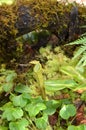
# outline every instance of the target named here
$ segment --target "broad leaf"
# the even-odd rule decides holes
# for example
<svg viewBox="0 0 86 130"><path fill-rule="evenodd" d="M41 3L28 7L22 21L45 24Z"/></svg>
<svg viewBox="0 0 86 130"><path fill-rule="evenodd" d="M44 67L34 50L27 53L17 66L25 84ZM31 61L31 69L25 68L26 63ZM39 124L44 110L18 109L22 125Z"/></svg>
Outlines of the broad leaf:
<svg viewBox="0 0 86 130"><path fill-rule="evenodd" d="M46 130L47 126L48 124L49 126L48 121L48 117L45 113L45 115L42 116L44 117L37 118L35 122L37 127L41 130Z"/></svg>
<svg viewBox="0 0 86 130"><path fill-rule="evenodd" d="M72 126L69 126L67 130L86 130L86 125L82 125L76 126L70 125Z"/></svg>
<svg viewBox="0 0 86 130"><path fill-rule="evenodd" d="M14 91L15 89L15 92L22 93L30 93L31 92L30 87L26 86L28 85L19 84L15 87Z"/></svg>
<svg viewBox="0 0 86 130"><path fill-rule="evenodd" d="M25 107L26 112L27 110L28 112L30 116L30 117L34 117L41 111L45 109L46 109L46 107L44 103L39 103L39 102L36 104L33 102L29 104Z"/></svg>
<svg viewBox="0 0 86 130"><path fill-rule="evenodd" d="M57 108L60 106L60 101L50 100L45 102L47 108L42 112L46 113L47 115L51 115L55 113Z"/></svg>
<svg viewBox="0 0 86 130"><path fill-rule="evenodd" d="M4 91L6 92L10 92L12 90L13 86L13 82L7 82L9 83L4 83L3 86Z"/></svg>
<svg viewBox="0 0 86 130"><path fill-rule="evenodd" d="M23 116L23 112L21 108L17 107L15 108L11 107L9 108L5 108L7 109L3 112L2 117L3 119L7 119L9 121L13 120L13 121L22 117Z"/></svg>
<svg viewBox="0 0 86 130"><path fill-rule="evenodd" d="M26 99L21 95L17 95L19 96L11 96L11 98L10 98L13 103L14 106L18 106L23 107L28 103L28 99Z"/></svg>
<svg viewBox="0 0 86 130"><path fill-rule="evenodd" d="M84 84L80 84L73 90L75 91L80 90L80 89L85 91L86 89L86 83L82 83Z"/></svg>
<svg viewBox="0 0 86 130"><path fill-rule="evenodd" d="M13 108L13 106L12 102L10 102L6 103L4 106L3 104L2 111L3 111L9 108Z"/></svg>
<svg viewBox="0 0 86 130"><path fill-rule="evenodd" d="M23 119L20 120L15 122L10 122L9 125L10 130L26 130L26 128L28 125L28 121L27 120L23 118Z"/></svg>
<svg viewBox="0 0 86 130"><path fill-rule="evenodd" d="M73 80L48 80L46 81L45 82L45 89L48 91L52 91L50 92L54 91L52 92L57 91L64 89L65 88L73 89L75 86L76 85L78 84Z"/></svg>
<svg viewBox="0 0 86 130"><path fill-rule="evenodd" d="M6 82L12 82L17 76L18 75L14 72L11 72L11 74L8 74L6 78Z"/></svg>
<svg viewBox="0 0 86 130"><path fill-rule="evenodd" d="M72 104L68 104L70 105L65 105L61 108L60 112L60 116L64 119L67 119L75 115L76 113L76 109L74 105Z"/></svg>
<svg viewBox="0 0 86 130"><path fill-rule="evenodd" d="M74 67L70 66L62 66L60 69L61 72L69 76L75 80L75 81L80 82L84 82L85 84L85 80L86 80L84 76Z"/></svg>

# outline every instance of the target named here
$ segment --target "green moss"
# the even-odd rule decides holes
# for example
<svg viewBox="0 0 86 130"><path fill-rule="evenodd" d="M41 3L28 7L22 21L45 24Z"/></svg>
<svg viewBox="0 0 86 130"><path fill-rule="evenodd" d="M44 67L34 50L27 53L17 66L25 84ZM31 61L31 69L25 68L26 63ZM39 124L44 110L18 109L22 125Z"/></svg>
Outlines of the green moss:
<svg viewBox="0 0 86 130"><path fill-rule="evenodd" d="M16 15L16 9L13 5L9 6L11 5L7 5L3 4L5 5L0 6L0 42L4 41L3 40L3 39L7 41L8 39L9 41L9 37L12 38L10 37L15 37L17 32L17 30L14 25L15 25L15 22L17 18Z"/></svg>
<svg viewBox="0 0 86 130"><path fill-rule="evenodd" d="M31 18L29 22L29 26L28 33L34 30L47 29L52 32L58 35L61 34L64 38L65 33L64 30L68 28L68 25L70 20L69 16L70 16L71 9L73 5L74 4L67 4L59 2L57 2L57 0L22 0L17 0L16 2L11 5L8 5L4 4L1 6L0 7L0 43L2 47L3 45L4 50L6 50L11 47L10 46L12 43L12 46L15 45L15 39L17 36L17 34L21 36L21 32L19 32L19 31L15 25L16 25L16 22L22 14L25 14L24 10L19 12L19 8L21 7L25 7L28 8L28 12L29 12ZM86 8L77 4L77 5L79 9L79 14L80 26L82 25L86 22L85 20L85 16ZM20 21L20 26L23 26L23 24L21 24L21 19ZM64 40L63 38L62 40Z"/></svg>
<svg viewBox="0 0 86 130"><path fill-rule="evenodd" d="M29 25L32 30L43 28L47 28L53 32L57 32L58 35L63 29L63 28L66 29L68 27L69 19L70 12L73 5L71 4L66 5L65 3L61 3L56 0L51 1L51 0L33 0L19 0L15 3L12 4L14 5L5 5L0 6L0 38L0 42L2 42L4 38L6 41L8 38L8 41L10 36L14 38L15 38L18 31L15 26L16 21L19 16L21 12L18 12L18 9L19 7L24 5L24 6L28 7L28 11L30 11L30 15L35 19L35 21L31 21ZM82 20L86 11L86 8L79 5L76 6L79 6L79 13ZM83 13L83 17L82 15Z"/></svg>

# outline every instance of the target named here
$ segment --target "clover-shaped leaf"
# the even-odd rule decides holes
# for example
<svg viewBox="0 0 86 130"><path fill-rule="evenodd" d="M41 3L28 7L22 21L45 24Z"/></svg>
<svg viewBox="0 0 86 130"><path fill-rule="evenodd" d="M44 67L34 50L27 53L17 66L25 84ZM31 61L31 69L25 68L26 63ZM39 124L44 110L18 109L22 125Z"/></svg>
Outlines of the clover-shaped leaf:
<svg viewBox="0 0 86 130"><path fill-rule="evenodd" d="M70 105L65 105L61 108L60 112L60 116L64 119L67 119L75 115L76 113L76 109L74 105L72 104L68 104Z"/></svg>

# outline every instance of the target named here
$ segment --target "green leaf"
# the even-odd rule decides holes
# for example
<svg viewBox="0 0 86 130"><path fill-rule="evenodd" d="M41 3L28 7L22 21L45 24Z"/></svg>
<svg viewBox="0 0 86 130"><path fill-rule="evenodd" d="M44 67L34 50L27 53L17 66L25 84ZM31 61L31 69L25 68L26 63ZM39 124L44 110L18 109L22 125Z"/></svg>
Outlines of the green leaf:
<svg viewBox="0 0 86 130"><path fill-rule="evenodd" d="M3 105L2 109L3 111L9 108L13 108L13 106L12 102L8 102L4 105Z"/></svg>
<svg viewBox="0 0 86 130"><path fill-rule="evenodd" d="M45 101L41 97L37 97L37 98L31 98L30 100L32 101L30 103L26 105L25 110L28 111L29 114L30 114L30 116L35 116L36 112L38 112L39 113L40 110L40 106L42 104L43 105L43 108L41 108L42 109L44 110L44 107L46 107L43 102ZM34 110L35 108L38 108L36 107L37 104L41 104L39 105L39 108L36 110L35 111ZM39 110L38 109L39 109ZM33 111L34 111L34 112ZM34 113L35 112L35 113Z"/></svg>
<svg viewBox="0 0 86 130"><path fill-rule="evenodd" d="M85 78L77 69L71 66L62 66L60 69L61 72L69 76L73 79L78 82L85 82L86 79Z"/></svg>
<svg viewBox="0 0 86 130"><path fill-rule="evenodd" d="M65 88L67 88L71 89L75 87L76 84L77 86L77 83L73 80L48 80L46 81L45 82L45 89L48 91L53 91L53 92L61 90Z"/></svg>
<svg viewBox="0 0 86 130"><path fill-rule="evenodd" d="M76 126L71 125L67 127L69 128L66 130L86 130L86 125L82 125Z"/></svg>
<svg viewBox="0 0 86 130"><path fill-rule="evenodd" d="M29 33L29 36L31 40L33 43L37 43L38 41L38 33L35 31L33 31Z"/></svg>
<svg viewBox="0 0 86 130"><path fill-rule="evenodd" d="M76 52L74 57L72 58L74 59L78 58L80 55L86 51L86 44L84 44L81 46L80 47ZM86 38L85 39L86 41Z"/></svg>
<svg viewBox="0 0 86 130"><path fill-rule="evenodd" d="M76 127L72 125L68 127L68 130L77 130L77 128L74 128Z"/></svg>
<svg viewBox="0 0 86 130"><path fill-rule="evenodd" d="M82 83L84 84L80 84L73 90L75 91L80 90L80 89L85 91L86 89L86 83Z"/></svg>
<svg viewBox="0 0 86 130"><path fill-rule="evenodd" d="M60 112L60 116L64 119L67 119L75 115L76 113L76 109L74 105L72 104L68 104L70 105L65 105L61 108Z"/></svg>
<svg viewBox="0 0 86 130"><path fill-rule="evenodd" d="M7 75L6 80L6 82L12 82L17 76L18 75L14 72L12 72L12 73Z"/></svg>
<svg viewBox="0 0 86 130"><path fill-rule="evenodd" d="M27 93L23 93L22 96L24 99L28 99L28 101L29 103L31 99L32 101L31 96L31 95Z"/></svg>
<svg viewBox="0 0 86 130"><path fill-rule="evenodd" d="M31 116L29 117L34 117L41 111L45 109L46 109L46 107L44 103L38 103L40 102L36 103L33 102L29 104L25 107L26 112L27 110L29 114Z"/></svg>
<svg viewBox="0 0 86 130"><path fill-rule="evenodd" d="M23 112L21 108L17 107L15 108L11 107L9 108L5 108L7 109L3 112L2 117L3 119L7 119L9 121L13 120L13 121L22 117L23 116Z"/></svg>
<svg viewBox="0 0 86 130"><path fill-rule="evenodd" d="M48 124L49 126L48 121L48 115L44 114L43 117L41 117L35 120L37 121L35 121L37 128L38 126L38 129L42 130L46 130L47 126Z"/></svg>
<svg viewBox="0 0 86 130"><path fill-rule="evenodd" d="M19 84L15 87L14 91L15 89L15 92L22 93L30 93L31 92L30 87L26 86L28 85Z"/></svg>
<svg viewBox="0 0 86 130"><path fill-rule="evenodd" d="M13 103L14 106L18 106L23 107L28 103L28 99L26 99L21 95L17 95L19 96L11 96L10 99Z"/></svg>
<svg viewBox="0 0 86 130"><path fill-rule="evenodd" d="M10 92L12 90L13 86L13 82L7 82L9 83L4 83L3 86L4 91L6 92Z"/></svg>
<svg viewBox="0 0 86 130"><path fill-rule="evenodd" d="M60 101L52 100L47 101L45 103L47 108L42 112L46 113L47 115L51 115L55 113L57 108L60 106Z"/></svg>
<svg viewBox="0 0 86 130"><path fill-rule="evenodd" d="M23 116L23 112L21 108L17 107L18 108L15 108L12 114L16 120L17 119L18 119L22 117Z"/></svg>
<svg viewBox="0 0 86 130"><path fill-rule="evenodd" d="M9 129L12 130L26 130L26 128L28 125L28 121L27 120L23 118L23 119L20 120L15 122L10 122L9 125Z"/></svg>

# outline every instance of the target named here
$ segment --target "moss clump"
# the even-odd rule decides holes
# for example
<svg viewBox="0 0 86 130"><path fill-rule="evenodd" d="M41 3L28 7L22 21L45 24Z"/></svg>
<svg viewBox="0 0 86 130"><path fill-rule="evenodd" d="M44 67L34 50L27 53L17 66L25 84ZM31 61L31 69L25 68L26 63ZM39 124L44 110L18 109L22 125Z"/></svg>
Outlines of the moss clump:
<svg viewBox="0 0 86 130"><path fill-rule="evenodd" d="M12 38L16 38L15 37L17 33L17 29L15 28L15 24L17 17L16 13L17 9L14 5L8 5L2 4L4 5L0 6L0 43L4 41L6 41Z"/></svg>
<svg viewBox="0 0 86 130"><path fill-rule="evenodd" d="M54 1L48 0L28 0L17 0L17 2L16 2L11 5L5 5L5 4L1 6L0 7L0 42L6 41L11 39L14 38L19 35L24 34L33 30L43 28L49 29L52 33L53 32L58 35L63 35L62 37L64 40L65 30L69 28L68 27L70 20L70 15L71 9L73 5L74 4L69 4L58 2L56 1L58 0L52 0ZM83 22L85 20L82 20L83 18L82 14L85 14L86 10L86 8L81 6L77 4L75 5L79 7L79 17L81 21L79 22Z"/></svg>
<svg viewBox="0 0 86 130"><path fill-rule="evenodd" d="M57 2L57 0L21 0L17 0L16 2L11 5L8 5L4 4L1 6L0 7L0 45L2 49L2 50L6 51L13 46L15 46L15 38L22 35L30 32L34 30L46 29L53 33L57 35L58 39L60 39L63 43L67 37L67 41L69 36L69 33L70 13L73 6L73 4L68 4L60 2ZM85 15L86 9L85 7L77 4L75 5L78 6L79 12L79 17L78 15L79 20L78 25L77 27L83 25L86 21L85 22L85 17L82 15ZM15 50L10 49L11 51L11 52ZM74 37L74 35L71 36Z"/></svg>
<svg viewBox="0 0 86 130"><path fill-rule="evenodd" d="M35 29L46 28L52 31L53 32L59 33L62 31L63 27L64 29L68 27L69 19L70 12L71 8L71 5L67 6L69 5L64 5L64 4L59 2L58 4L57 0L52 1L50 0L46 0L48 1L44 0L40 1L41 0L34 0L36 1L32 0L28 1L24 0L23 2L22 0L20 4L19 2L19 7L22 7L22 5L26 6L28 8L28 12L32 18L33 16L35 21L35 24L34 21L30 21L29 28ZM20 15L20 14L24 14L25 12L22 13L20 10L19 17Z"/></svg>

